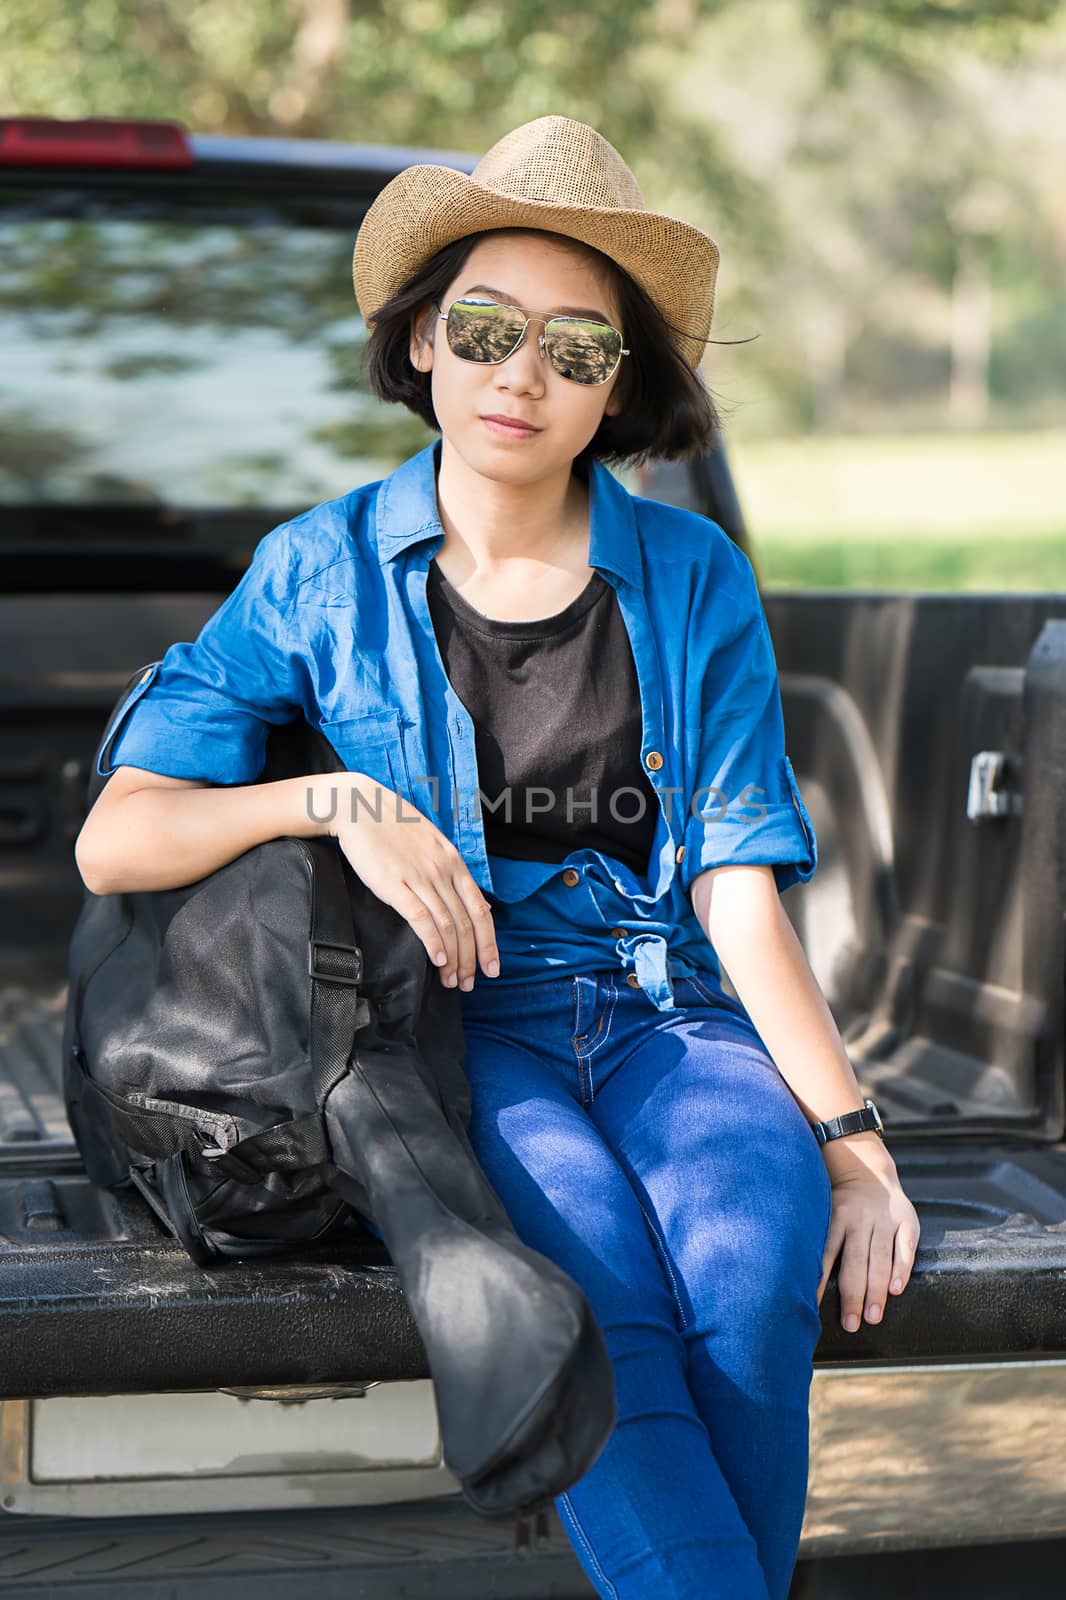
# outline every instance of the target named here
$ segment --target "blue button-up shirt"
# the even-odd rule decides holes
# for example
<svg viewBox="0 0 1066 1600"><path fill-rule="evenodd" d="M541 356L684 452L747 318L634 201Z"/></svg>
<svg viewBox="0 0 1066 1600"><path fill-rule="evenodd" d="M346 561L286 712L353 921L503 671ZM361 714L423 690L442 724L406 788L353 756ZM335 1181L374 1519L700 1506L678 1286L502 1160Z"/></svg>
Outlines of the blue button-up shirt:
<svg viewBox="0 0 1066 1600"><path fill-rule="evenodd" d="M218 785L251 784L262 772L268 727L302 715L325 734L348 767L404 795L451 840L491 904L501 964L496 985L612 968L636 980L660 1010L673 1008L672 977L697 971L721 980L716 955L693 912L691 882L704 869L729 863L771 864L779 890L812 876L818 863L815 834L787 757L775 658L751 563L718 524L698 514L633 495L602 464L590 463L590 565L614 587L632 648L643 714L640 759L660 802L647 876L597 849L575 847L562 863L507 859L486 852L472 718L450 685L437 646L426 595L428 564L444 540L434 489L441 441L434 441L387 477L313 508L267 533L237 587L191 642L177 642L128 694L97 767L104 777L121 764Z"/></svg>

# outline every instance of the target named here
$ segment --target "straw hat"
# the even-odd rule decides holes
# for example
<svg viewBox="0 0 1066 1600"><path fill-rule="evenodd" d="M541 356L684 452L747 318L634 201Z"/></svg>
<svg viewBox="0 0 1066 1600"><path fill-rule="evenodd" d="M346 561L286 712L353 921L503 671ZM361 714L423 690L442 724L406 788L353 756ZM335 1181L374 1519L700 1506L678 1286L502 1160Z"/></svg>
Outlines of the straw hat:
<svg viewBox="0 0 1066 1600"><path fill-rule="evenodd" d="M711 325L719 251L714 239L676 218L647 211L634 175L613 146L589 125L564 116L547 115L509 131L484 154L469 176L453 168L428 164L410 166L392 179L370 205L357 235L353 259L353 282L359 307L367 323L417 269L442 247L474 232L503 227L530 227L566 235L595 247L615 261L639 283L670 324L676 344L691 367L698 366Z"/></svg>

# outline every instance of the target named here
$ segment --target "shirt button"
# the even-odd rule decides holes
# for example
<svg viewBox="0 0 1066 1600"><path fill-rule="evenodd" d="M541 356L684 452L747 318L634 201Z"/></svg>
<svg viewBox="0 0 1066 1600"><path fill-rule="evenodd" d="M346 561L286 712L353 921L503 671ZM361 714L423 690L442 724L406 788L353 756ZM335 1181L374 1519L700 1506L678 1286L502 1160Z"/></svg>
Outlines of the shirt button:
<svg viewBox="0 0 1066 1600"><path fill-rule="evenodd" d="M682 845L676 850L675 861L680 864L683 860L686 852L686 845Z"/></svg>
<svg viewBox="0 0 1066 1600"><path fill-rule="evenodd" d="M646 764L649 769L654 770L658 770L662 768L663 764L663 757L658 751L650 751L646 758Z"/></svg>
<svg viewBox="0 0 1066 1600"><path fill-rule="evenodd" d="M628 930L622 927L617 927L611 930L612 936L616 938L625 937L627 934Z"/></svg>
<svg viewBox="0 0 1066 1600"><path fill-rule="evenodd" d="M567 868L563 874L563 882L569 886L573 886L579 883L580 879L579 873L574 868Z"/></svg>
<svg viewBox="0 0 1066 1600"><path fill-rule="evenodd" d="M638 977L634 972L627 975L626 982L632 988L640 988L640 981Z"/></svg>

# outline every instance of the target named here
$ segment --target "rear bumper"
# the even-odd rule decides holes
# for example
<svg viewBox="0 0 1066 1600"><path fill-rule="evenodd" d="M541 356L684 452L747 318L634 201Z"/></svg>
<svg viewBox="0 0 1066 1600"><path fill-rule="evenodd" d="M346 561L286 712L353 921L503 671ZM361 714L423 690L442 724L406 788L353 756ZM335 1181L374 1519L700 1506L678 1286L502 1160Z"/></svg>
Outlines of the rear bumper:
<svg viewBox="0 0 1066 1600"><path fill-rule="evenodd" d="M816 1368L811 1393L811 1467L800 1554L808 1558L1051 1538L1066 1536L1066 1359L823 1367Z"/></svg>
<svg viewBox="0 0 1066 1600"><path fill-rule="evenodd" d="M213 1530L220 1517L270 1511L284 1518L296 1509L335 1510L377 1529L415 1524L435 1529L432 1512L467 1530L460 1538L500 1553L519 1523L495 1524L470 1511L441 1459L431 1385L424 1381L372 1387L363 1399L243 1401L221 1393L6 1402L0 1409L0 1507L0 1526L38 1527L74 1517L88 1532L117 1517L153 1522L162 1516L185 1527ZM807 1559L1066 1536L1066 1358L1046 1360L816 1367L812 1383L810 1479L799 1554Z"/></svg>
<svg viewBox="0 0 1066 1600"><path fill-rule="evenodd" d="M593 1594L554 1511L528 1525L495 1524L480 1518L464 1504L446 1500L409 1505L323 1510L78 1521L0 1516L0 1571L4 1600L37 1600L71 1592L82 1600L290 1600L294 1594L313 1592L315 1600L494 1600L586 1600Z"/></svg>

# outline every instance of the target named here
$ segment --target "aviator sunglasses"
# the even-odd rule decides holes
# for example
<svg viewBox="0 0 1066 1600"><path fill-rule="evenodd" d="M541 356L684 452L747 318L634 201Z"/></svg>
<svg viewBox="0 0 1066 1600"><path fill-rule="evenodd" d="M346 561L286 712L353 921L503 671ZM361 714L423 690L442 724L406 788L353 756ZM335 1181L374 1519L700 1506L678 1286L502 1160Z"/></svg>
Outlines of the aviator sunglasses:
<svg viewBox="0 0 1066 1600"><path fill-rule="evenodd" d="M629 350L622 347L622 334L609 323L571 316L543 317L509 305L475 298L454 300L446 313L434 302L446 327L447 343L454 354L462 360L495 365L507 359L520 346L529 322L537 319L545 324L538 340L541 351L546 353L554 369L564 378L586 386L599 385L609 380Z"/></svg>

